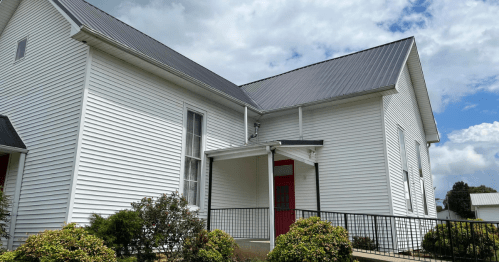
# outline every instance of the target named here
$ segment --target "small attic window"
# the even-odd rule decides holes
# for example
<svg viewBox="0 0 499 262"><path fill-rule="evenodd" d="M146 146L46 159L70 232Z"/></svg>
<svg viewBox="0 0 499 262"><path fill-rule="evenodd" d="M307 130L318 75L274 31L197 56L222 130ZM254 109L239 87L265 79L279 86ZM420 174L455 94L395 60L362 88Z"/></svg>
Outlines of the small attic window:
<svg viewBox="0 0 499 262"><path fill-rule="evenodd" d="M16 55L15 61L16 59L16 61L21 59L24 58L26 49L27 42L27 38L24 39L18 42L17 50Z"/></svg>

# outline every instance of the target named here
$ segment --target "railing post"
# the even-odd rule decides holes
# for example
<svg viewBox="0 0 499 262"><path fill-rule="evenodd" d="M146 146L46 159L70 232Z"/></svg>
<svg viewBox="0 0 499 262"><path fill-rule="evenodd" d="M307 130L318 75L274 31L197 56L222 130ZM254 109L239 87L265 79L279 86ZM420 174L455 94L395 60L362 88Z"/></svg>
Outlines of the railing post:
<svg viewBox="0 0 499 262"><path fill-rule="evenodd" d="M447 225L449 238L451 249L452 260L455 261L453 246L453 242L451 228L451 223L448 219L447 221Z"/></svg>
<svg viewBox="0 0 499 262"><path fill-rule="evenodd" d="M475 247L476 243L475 245L475 240L474 227L473 229L474 225L472 222L468 222L470 226L472 238L473 240L473 250L475 261L477 261L477 257ZM487 231L486 234L487 236Z"/></svg>
<svg viewBox="0 0 499 262"><path fill-rule="evenodd" d="M346 212L344 215L345 227L345 228L348 232L348 218Z"/></svg>
<svg viewBox="0 0 499 262"><path fill-rule="evenodd" d="M375 235L376 245L376 249L380 248L379 247L378 233L377 226L378 228L377 221L377 216L374 216L374 222L375 226L374 224Z"/></svg>

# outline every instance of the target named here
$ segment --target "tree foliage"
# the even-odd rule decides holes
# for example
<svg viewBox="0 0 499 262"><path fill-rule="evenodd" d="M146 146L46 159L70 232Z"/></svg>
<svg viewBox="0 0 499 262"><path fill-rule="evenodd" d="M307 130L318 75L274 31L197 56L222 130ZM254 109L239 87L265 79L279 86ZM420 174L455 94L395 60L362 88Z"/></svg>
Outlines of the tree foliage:
<svg viewBox="0 0 499 262"><path fill-rule="evenodd" d="M446 198L444 201L445 208L453 211L463 218L474 218L474 214L471 210L471 199L469 193L469 188L468 184L462 181L454 183L452 190L448 191Z"/></svg>
<svg viewBox="0 0 499 262"><path fill-rule="evenodd" d="M10 198L6 195L4 194L3 190L0 190L0 239L3 238L7 238L9 237L7 229L8 222L10 221L9 207L11 206ZM2 244L2 241L0 241L0 248ZM0 189L2 189L1 185Z"/></svg>
<svg viewBox="0 0 499 262"><path fill-rule="evenodd" d="M495 188L488 187L484 185L481 185L477 187L470 186L469 189L469 193L497 193L497 190L493 189Z"/></svg>
<svg viewBox="0 0 499 262"><path fill-rule="evenodd" d="M139 234L141 230L143 222L135 211L127 210L122 210L106 218L105 218L97 214L92 214L90 218L90 225L85 228L90 233L104 240L105 245L112 248L116 251L117 258L125 258L130 257L137 251L134 245L134 240Z"/></svg>

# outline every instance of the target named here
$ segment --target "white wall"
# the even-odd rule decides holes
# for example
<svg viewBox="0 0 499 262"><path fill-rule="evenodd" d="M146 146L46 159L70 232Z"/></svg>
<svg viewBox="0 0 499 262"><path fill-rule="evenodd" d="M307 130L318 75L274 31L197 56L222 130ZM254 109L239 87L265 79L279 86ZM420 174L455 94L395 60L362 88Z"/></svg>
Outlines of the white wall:
<svg viewBox="0 0 499 262"><path fill-rule="evenodd" d="M48 1L32 0L23 0L0 37L0 113L8 116L29 150L27 155L20 199L14 245L19 245L19 239L25 238L27 234L36 233L43 230L60 228L65 221L69 194L69 188L75 155L85 65L88 48L83 44L69 38L70 25ZM26 55L22 61L14 62L18 41L28 36ZM9 180L8 191L14 183Z"/></svg>
<svg viewBox="0 0 499 262"><path fill-rule="evenodd" d="M392 191L393 214L403 216L437 217L436 212L434 193L429 161L429 157L426 145L425 135L414 90L408 68L405 66L396 87L400 93L383 97L384 116L386 135L388 162L388 166ZM398 126L402 127L404 131L410 181L413 206L413 212L407 211L405 202L398 132ZM421 156L429 216L424 215L422 192L420 188L420 177L418 171L418 167L416 151L416 140L421 146Z"/></svg>
<svg viewBox="0 0 499 262"><path fill-rule="evenodd" d="M207 126L206 149L208 150L244 144L244 129L243 114L219 105L156 76L152 75L107 54L95 50L92 54L92 60L81 148L81 153L72 216L72 222L86 223L91 212L109 215L121 209L130 208L130 203L146 196L156 196L179 189L181 166L182 135L184 104L193 105L207 113ZM207 180L204 186L207 195ZM206 177L208 166L206 161Z"/></svg>
<svg viewBox="0 0 499 262"><path fill-rule="evenodd" d="M484 220L485 221L499 221L499 205L495 205L497 206L483 206L475 207L478 209L477 214L477 218L480 218Z"/></svg>
<svg viewBox="0 0 499 262"><path fill-rule="evenodd" d="M389 214L389 198L385 164L383 134L382 136L381 97L344 104L313 110L303 109L303 128L305 140L324 140L324 146L316 151L319 164L320 176L321 211L382 214ZM299 139L298 120L298 109L296 113L262 120L261 134L258 141L266 141L284 139ZM302 192L308 192L309 199L302 203L296 202L302 207L315 208L315 191L310 191L315 180L315 173L312 177L313 166L310 166L304 174L307 174L306 179L308 186L296 189ZM298 176L295 180L296 184L305 184Z"/></svg>

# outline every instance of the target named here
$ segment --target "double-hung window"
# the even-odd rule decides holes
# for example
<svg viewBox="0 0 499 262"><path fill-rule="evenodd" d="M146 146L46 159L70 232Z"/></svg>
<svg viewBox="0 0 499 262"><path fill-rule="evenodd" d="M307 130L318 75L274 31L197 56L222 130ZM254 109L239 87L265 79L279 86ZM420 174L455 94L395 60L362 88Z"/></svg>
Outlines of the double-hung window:
<svg viewBox="0 0 499 262"><path fill-rule="evenodd" d="M203 129L202 131L203 115L191 111L187 111L186 136L185 155L183 193L190 205L199 205L199 190L201 167L202 141L202 137Z"/></svg>
<svg viewBox="0 0 499 262"><path fill-rule="evenodd" d="M422 196L423 200L423 204L425 215L428 215L428 210L426 194L425 190L424 179L422 168L421 153L420 149L420 145L417 141L416 143L416 151L417 155L418 167L420 179L420 183Z"/></svg>
<svg viewBox="0 0 499 262"><path fill-rule="evenodd" d="M410 188L410 182L409 177L407 160L406 151L405 139L403 130L399 129L398 128L399 137L400 151L402 167L402 171L404 187L405 198L407 209L408 211L412 211L412 204Z"/></svg>

